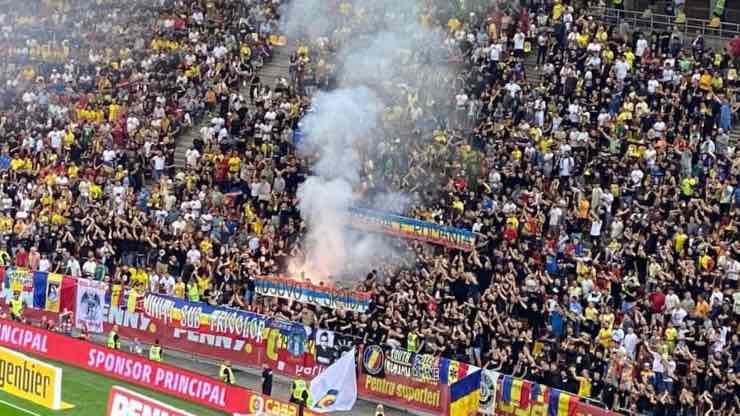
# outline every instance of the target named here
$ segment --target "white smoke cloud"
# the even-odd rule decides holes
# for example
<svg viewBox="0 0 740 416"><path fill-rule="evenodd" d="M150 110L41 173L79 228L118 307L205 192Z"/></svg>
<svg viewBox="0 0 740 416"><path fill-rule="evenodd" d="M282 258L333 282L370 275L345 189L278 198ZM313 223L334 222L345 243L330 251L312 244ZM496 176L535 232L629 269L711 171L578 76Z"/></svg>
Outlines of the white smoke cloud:
<svg viewBox="0 0 740 416"><path fill-rule="evenodd" d="M342 37L337 54L339 88L329 92L320 92L313 97L311 110L300 123L304 136L298 150L304 156L316 156L316 161L311 169L311 176L298 188L299 210L307 228L304 250L306 255L305 263L299 267L310 277L324 279L330 275L333 281L347 279L356 280L375 267L382 257L386 265L388 260L399 257L398 249L387 237L355 231L345 227L347 210L355 205L400 214L410 205L411 197L383 185L380 192L364 193L363 162L369 160L377 165L380 161L372 160L387 147L382 138L408 136L408 128L381 123L381 116L390 108L406 106L407 90L423 91L433 97L447 94L431 82L452 74L446 64L432 56L424 61L417 54L441 47L441 36L420 26L416 1L381 0L373 2L349 1L354 11L361 7L367 19L361 30ZM294 0L283 13L282 28L291 39L327 37L345 27L350 17L331 9L333 2L318 0ZM407 152L404 143L397 142L392 151ZM374 184L384 184L389 178L373 177Z"/></svg>
<svg viewBox="0 0 740 416"><path fill-rule="evenodd" d="M360 271L358 263L369 263L362 260L373 257L373 252L379 250L378 238L349 230L345 226L346 213L358 200L356 189L361 179L361 162L355 148L375 135L383 105L369 88L360 87L318 93L314 98L311 112L301 121L305 137L299 147L299 152L308 156L318 151L319 158L312 168L312 175L298 188L299 208L308 230L306 237L306 263L304 268L310 272L319 274L318 278L334 277Z"/></svg>

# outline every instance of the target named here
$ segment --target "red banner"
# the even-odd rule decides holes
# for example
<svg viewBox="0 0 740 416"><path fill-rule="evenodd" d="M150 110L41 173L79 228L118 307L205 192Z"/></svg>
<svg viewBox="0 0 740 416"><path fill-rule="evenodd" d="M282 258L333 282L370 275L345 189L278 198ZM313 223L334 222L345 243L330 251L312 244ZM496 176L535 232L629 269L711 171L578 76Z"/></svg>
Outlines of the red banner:
<svg viewBox="0 0 740 416"><path fill-rule="evenodd" d="M130 312L115 308L105 310L104 332L108 333L114 325L118 325L120 336L126 339L139 339L142 343L153 344L157 339L165 350L180 351L221 360L229 360L236 364L258 368L265 364L271 367L276 372L294 378L312 379L327 367L318 363L317 357L318 353L314 339L306 339L303 347L304 351L298 355L288 349L291 345L288 338L278 330L273 328L266 328L255 338L240 337L223 333L217 334L196 329L183 328L179 325L148 317L144 312ZM23 314L33 320L40 320L44 317L56 323L59 314L27 308ZM335 336L335 345L341 342L341 336Z"/></svg>
<svg viewBox="0 0 740 416"><path fill-rule="evenodd" d="M194 416L191 414L130 390L117 386L112 386L110 391L106 416L128 416L133 414L146 415L188 416Z"/></svg>
<svg viewBox="0 0 740 416"><path fill-rule="evenodd" d="M298 414L297 408L291 404L277 401L243 388L224 384L209 377L145 359L136 355L104 348L98 345L11 321L0 320L0 345L65 363L119 380L140 386L227 413L256 413L260 411L276 416L293 416Z"/></svg>
<svg viewBox="0 0 740 416"><path fill-rule="evenodd" d="M315 337L309 336L297 341L280 328L265 325L266 317L252 313L246 313L257 318L239 320L219 309L218 325L189 325L192 317L197 323L204 313L193 314L186 311L196 311L209 306L205 304L194 304L187 308L179 308L180 321L173 321L171 313L148 315L142 310L131 312L105 304L103 332L108 333L114 324L120 327L119 335L129 339L138 338L143 342L151 344L158 338L165 349L177 350L223 360L228 359L238 364L254 367L268 365L275 371L293 378L312 379L339 356L337 352L349 350L355 342L342 334L330 334L331 345L317 348ZM58 323L59 314L46 307L45 296L48 278L47 274L21 271L29 276L24 312L24 316L37 321L44 317ZM76 279L69 276L62 276L62 301L58 308L60 312L66 310L76 313L75 308ZM8 277L8 273L15 276L17 270L0 266L0 279L9 291L13 279ZM218 330L222 326L227 327L235 322L245 324L241 331ZM44 277L42 284L36 285L32 276ZM110 293L111 297L121 302L122 295ZM65 302L65 293L69 294L70 302ZM7 300L0 295L0 305ZM218 315L211 312L210 317Z"/></svg>
<svg viewBox="0 0 740 416"><path fill-rule="evenodd" d="M438 375L434 376L433 366L427 366L431 371L423 371L423 365L413 358L419 354L407 354L409 358L408 363L395 362L390 358L389 351L377 346L370 346L363 350L358 381L358 391L363 397L390 402L401 408L409 408L441 415L447 415L449 408L449 387L441 382Z"/></svg>

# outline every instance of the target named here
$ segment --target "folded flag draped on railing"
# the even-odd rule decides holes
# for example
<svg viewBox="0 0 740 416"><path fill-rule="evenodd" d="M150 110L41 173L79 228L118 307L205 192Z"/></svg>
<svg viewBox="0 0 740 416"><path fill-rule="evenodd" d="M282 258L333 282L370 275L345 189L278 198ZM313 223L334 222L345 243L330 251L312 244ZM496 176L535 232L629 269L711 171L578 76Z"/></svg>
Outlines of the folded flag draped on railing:
<svg viewBox="0 0 740 416"><path fill-rule="evenodd" d="M576 414L576 412L578 401L578 397L556 389L551 389L549 400L549 416L572 416Z"/></svg>
<svg viewBox="0 0 740 416"><path fill-rule="evenodd" d="M528 409L534 405L546 405L548 416L574 416L577 412L579 401L579 397L563 391L521 379L515 379L510 376L500 376L501 384L501 390L500 401L506 405L512 405L522 409Z"/></svg>
<svg viewBox="0 0 740 416"><path fill-rule="evenodd" d="M502 396L501 400L505 403L510 403L513 401L521 407L526 408L529 406L530 401L534 401L531 390L532 384L526 381L518 379L513 379L509 376L505 376L502 383Z"/></svg>

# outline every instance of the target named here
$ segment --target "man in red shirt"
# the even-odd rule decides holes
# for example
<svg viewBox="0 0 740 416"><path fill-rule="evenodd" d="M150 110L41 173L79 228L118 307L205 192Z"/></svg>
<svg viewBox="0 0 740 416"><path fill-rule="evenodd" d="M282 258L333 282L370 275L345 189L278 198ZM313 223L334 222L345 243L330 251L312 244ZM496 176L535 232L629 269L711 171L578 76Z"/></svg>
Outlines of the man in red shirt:
<svg viewBox="0 0 740 416"><path fill-rule="evenodd" d="M15 256L15 263L16 267L22 268L26 268L28 265L28 253L24 247L23 246L19 246L16 251Z"/></svg>
<svg viewBox="0 0 740 416"><path fill-rule="evenodd" d="M665 308L665 304L666 296L661 292L652 292L649 296L651 306L650 310L651 314L651 324L656 322L658 319L662 324L662 319Z"/></svg>

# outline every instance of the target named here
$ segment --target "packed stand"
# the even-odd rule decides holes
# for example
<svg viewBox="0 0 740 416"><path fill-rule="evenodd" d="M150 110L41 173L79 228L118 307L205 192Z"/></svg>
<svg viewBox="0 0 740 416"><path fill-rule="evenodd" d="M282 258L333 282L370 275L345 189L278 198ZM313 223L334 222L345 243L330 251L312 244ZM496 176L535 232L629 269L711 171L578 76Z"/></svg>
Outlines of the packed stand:
<svg viewBox="0 0 740 416"><path fill-rule="evenodd" d="M480 245L470 254L414 245L417 260L411 268L380 267L368 276L363 288L375 292L375 306L370 319L338 313L319 321L328 328L355 334L370 343L384 343L413 348L421 338L421 351L466 361L570 391L630 414L733 414L739 411L740 340L738 336L740 250L737 235L740 166L730 134L738 113L735 60L721 49L711 49L702 37L686 38L676 29L648 34L576 13L570 5L557 2L533 11L492 10L458 19L442 13L421 18L449 28L449 41L465 59L464 81L449 102L457 108L444 120L426 120L418 114L434 114L423 99L389 110L387 123L420 121L406 143L411 152L390 152L366 166L366 178L386 178L397 189L418 193L415 217L476 231ZM304 70L313 83L332 40L319 39L297 51L299 83ZM383 146L398 147L397 137L386 137ZM538 67L527 74L527 58ZM415 90L401 92L414 99Z"/></svg>
<svg viewBox="0 0 740 416"><path fill-rule="evenodd" d="M479 247L468 254L411 242L412 265L378 267L356 288L373 292L373 306L369 314L353 314L301 305L255 299L254 280L258 275L287 272L290 259L301 257L303 225L295 205L296 191L309 165L294 154L293 135L315 89L335 87L336 49L346 31L329 38L300 40L284 82L265 86L253 72L253 58L268 57L277 11L268 1L244 11L229 2L198 11L195 1L167 4L163 15L135 7L88 17L114 28L121 17L149 13L159 29L127 27L130 36L109 40L131 51L97 49L83 25L69 29L68 43L92 51L77 64L52 62L47 69L4 69L2 138L2 233L7 243L0 256L7 264L109 280L116 285L253 310L355 335L365 343L385 343L460 360L569 391L631 414L739 413L740 340L738 336L740 247L737 236L740 164L729 136L738 109L734 60L678 32L641 33L575 12L569 4L556 1L534 10L479 10L472 14L439 7L419 16L424 26L444 32L445 45L433 53L456 70L458 75L433 79L449 97L433 97L413 84L396 91L395 103L382 118L389 131L407 130L405 137L383 136L362 169L369 194L378 186L372 178L389 178L381 184L413 195L414 206L406 215L475 231ZM206 116L182 172L171 169L176 132L193 125ZM337 11L346 15L347 30L362 30L365 15L340 4ZM406 71L419 70L427 56L410 56ZM70 9L68 19L87 15ZM534 72L525 61L537 61ZM440 118L440 108L452 108Z"/></svg>
<svg viewBox="0 0 740 416"><path fill-rule="evenodd" d="M158 274L147 274L148 268L168 272L161 282L171 290L178 286L173 277L193 263L186 254L197 244L181 234L196 230L184 220L195 218L203 222L204 235L236 232L234 224L242 215L219 205L224 194L208 191L207 205L201 208L203 186L212 184L214 178L200 179L191 172L174 173L175 139L207 116L221 141L228 143L244 129L252 128L249 100L240 93L248 90L255 70L272 56L271 37L277 22L277 1L252 2L249 6L227 1L100 2L32 1L1 15L3 53L0 168L2 210L0 228L3 239L0 255L3 264L112 281L117 287L159 290ZM201 233L197 242L213 271L217 269Z"/></svg>

